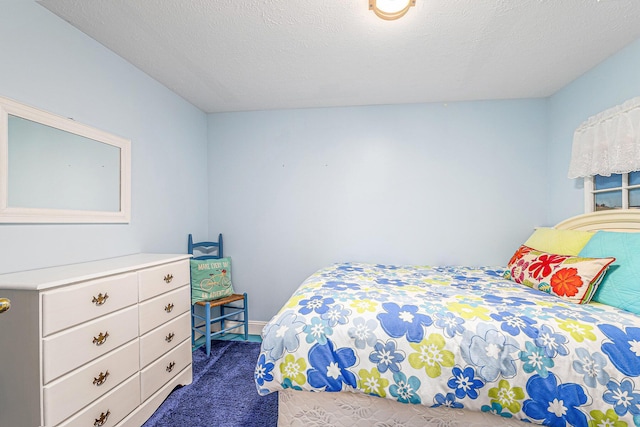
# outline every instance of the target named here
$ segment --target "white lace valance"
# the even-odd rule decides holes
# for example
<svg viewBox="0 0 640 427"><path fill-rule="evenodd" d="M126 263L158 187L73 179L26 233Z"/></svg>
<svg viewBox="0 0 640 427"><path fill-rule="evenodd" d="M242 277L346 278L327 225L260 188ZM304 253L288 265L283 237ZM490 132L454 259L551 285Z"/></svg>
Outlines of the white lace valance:
<svg viewBox="0 0 640 427"><path fill-rule="evenodd" d="M574 134L571 162L568 175L569 179L596 175L609 176L614 173L619 174L640 170L640 97L635 97L615 107L611 108L591 117L577 128Z"/></svg>

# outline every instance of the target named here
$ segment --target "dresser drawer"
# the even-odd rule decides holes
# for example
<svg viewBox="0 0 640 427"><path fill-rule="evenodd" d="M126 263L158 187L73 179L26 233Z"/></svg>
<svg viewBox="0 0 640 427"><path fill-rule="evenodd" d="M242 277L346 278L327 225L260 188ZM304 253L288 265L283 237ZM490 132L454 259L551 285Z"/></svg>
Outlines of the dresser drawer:
<svg viewBox="0 0 640 427"><path fill-rule="evenodd" d="M103 357L55 381L44 387L44 405L45 425L52 426L63 420L112 389L135 373L139 371L139 341L136 339Z"/></svg>
<svg viewBox="0 0 640 427"><path fill-rule="evenodd" d="M139 315L140 335L144 334L166 322L175 318L186 312L190 311L190 286L183 286L183 287L167 293L158 296L139 305Z"/></svg>
<svg viewBox="0 0 640 427"><path fill-rule="evenodd" d="M145 367L156 359L176 346L184 340L191 337L190 330L191 320L190 312L186 312L175 319L162 325L146 334L140 338L140 366Z"/></svg>
<svg viewBox="0 0 640 427"><path fill-rule="evenodd" d="M139 301L143 301L165 292L190 284L190 267L189 260L184 260L167 264L157 267L146 269L138 272L139 286Z"/></svg>
<svg viewBox="0 0 640 427"><path fill-rule="evenodd" d="M129 273L91 281L44 292L42 296L42 319L43 337L69 327L74 326L137 303L138 294L136 273Z"/></svg>
<svg viewBox="0 0 640 427"><path fill-rule="evenodd" d="M92 426L109 427L113 427L135 409L140 403L140 387L139 374L135 374L126 381L108 393L98 400L58 426L56 427L87 427Z"/></svg>
<svg viewBox="0 0 640 427"><path fill-rule="evenodd" d="M47 337L43 341L43 368L44 384L94 359L103 355L138 336L138 306L133 306L108 315L84 324Z"/></svg>
<svg viewBox="0 0 640 427"><path fill-rule="evenodd" d="M167 382L192 363L192 359L191 344L190 340L185 340L172 350L146 368L141 371L141 399L143 402L153 394Z"/></svg>

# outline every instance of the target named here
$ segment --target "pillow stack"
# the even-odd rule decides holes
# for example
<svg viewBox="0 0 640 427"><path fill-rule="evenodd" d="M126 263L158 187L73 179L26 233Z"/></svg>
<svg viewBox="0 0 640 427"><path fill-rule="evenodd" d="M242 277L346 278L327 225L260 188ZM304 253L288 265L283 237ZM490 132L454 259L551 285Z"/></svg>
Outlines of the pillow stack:
<svg viewBox="0 0 640 427"><path fill-rule="evenodd" d="M509 262L505 276L514 281L558 296L572 302L583 304L594 301L634 313L640 315L640 233L608 231L593 232L573 230L560 230L553 228L538 228L516 252Z"/></svg>
<svg viewBox="0 0 640 427"><path fill-rule="evenodd" d="M595 233L575 230L562 230L551 228L538 228L516 252L508 263L508 270L504 275L516 282L553 294L572 302L583 304L592 301L619 308L640 315L640 233L599 231Z"/></svg>

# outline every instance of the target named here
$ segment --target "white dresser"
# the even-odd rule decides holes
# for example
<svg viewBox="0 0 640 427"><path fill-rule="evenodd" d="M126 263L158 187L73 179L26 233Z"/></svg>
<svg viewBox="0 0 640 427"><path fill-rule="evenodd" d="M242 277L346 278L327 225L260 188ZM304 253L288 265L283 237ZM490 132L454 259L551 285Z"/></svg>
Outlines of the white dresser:
<svg viewBox="0 0 640 427"><path fill-rule="evenodd" d="M176 386L190 384L192 380L190 329L190 296L189 255L137 254L128 256L57 267L0 275L0 296L11 299L11 309L0 315L0 425L9 427L70 426L96 427L141 427Z"/></svg>

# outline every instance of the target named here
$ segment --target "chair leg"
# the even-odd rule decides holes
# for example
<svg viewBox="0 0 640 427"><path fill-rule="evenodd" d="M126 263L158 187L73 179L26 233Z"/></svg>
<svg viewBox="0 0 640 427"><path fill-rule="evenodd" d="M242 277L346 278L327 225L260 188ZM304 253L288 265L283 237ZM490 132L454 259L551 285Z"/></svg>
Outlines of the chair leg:
<svg viewBox="0 0 640 427"><path fill-rule="evenodd" d="M194 319L195 312L195 305L192 305L191 308L191 337L192 349L195 345L195 317Z"/></svg>
<svg viewBox="0 0 640 427"><path fill-rule="evenodd" d="M221 331L225 329L225 320L223 317L220 321L220 329ZM220 309L220 315L221 317L224 316L224 310L225 306L221 304ZM221 336L225 335L227 334L223 334Z"/></svg>
<svg viewBox="0 0 640 427"><path fill-rule="evenodd" d="M244 293L244 340L247 341L248 339L248 298L247 293Z"/></svg>
<svg viewBox="0 0 640 427"><path fill-rule="evenodd" d="M211 351L211 308L209 304L207 304L206 307L205 319L206 323L205 328L206 350L206 355L209 356Z"/></svg>

